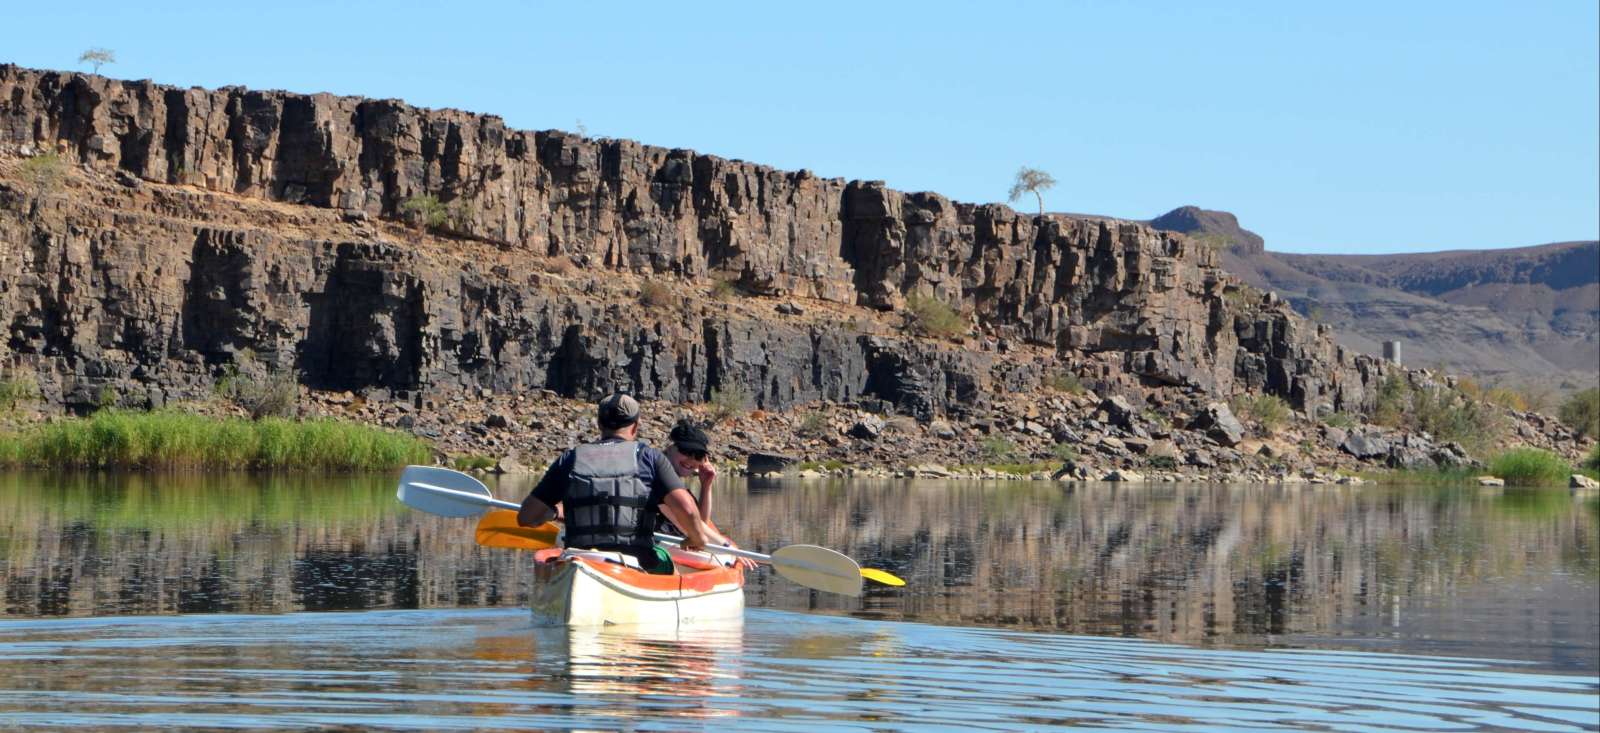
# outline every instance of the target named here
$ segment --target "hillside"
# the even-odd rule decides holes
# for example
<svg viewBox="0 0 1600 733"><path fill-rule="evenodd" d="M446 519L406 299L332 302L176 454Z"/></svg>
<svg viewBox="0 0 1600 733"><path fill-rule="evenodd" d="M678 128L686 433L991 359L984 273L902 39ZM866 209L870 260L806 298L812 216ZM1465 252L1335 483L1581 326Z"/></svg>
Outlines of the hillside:
<svg viewBox="0 0 1600 733"><path fill-rule="evenodd" d="M1334 325L1339 343L1367 353L1377 353L1383 340L1401 340L1405 363L1473 375L1490 382L1563 391L1600 382L1600 242L1568 242L1518 248L1381 255L1305 255L1266 251L1258 235L1241 228L1231 214L1184 207L1150 221L1158 228L1214 239L1226 245L1221 254L1222 267L1249 284L1279 293L1301 313Z"/></svg>

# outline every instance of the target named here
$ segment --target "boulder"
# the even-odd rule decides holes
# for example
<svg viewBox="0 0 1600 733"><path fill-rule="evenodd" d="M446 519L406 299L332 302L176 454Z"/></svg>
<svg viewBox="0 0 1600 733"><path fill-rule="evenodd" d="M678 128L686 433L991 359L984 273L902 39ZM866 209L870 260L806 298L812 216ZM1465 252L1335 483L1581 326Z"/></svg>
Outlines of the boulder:
<svg viewBox="0 0 1600 733"><path fill-rule="evenodd" d="M751 475L760 475L772 473L781 473L790 466L799 462L798 457L768 452L752 452L747 457L746 472Z"/></svg>
<svg viewBox="0 0 1600 733"><path fill-rule="evenodd" d="M939 439L950 440L957 438L957 433L950 423L946 421L937 419L930 422L928 426L928 432Z"/></svg>
<svg viewBox="0 0 1600 733"><path fill-rule="evenodd" d="M857 421L846 433L851 437L863 440L876 440L881 434L886 424L884 420L871 414Z"/></svg>
<svg viewBox="0 0 1600 733"><path fill-rule="evenodd" d="M1225 403L1209 403L1191 422L1188 428L1202 431L1205 435L1220 444L1229 447L1236 445L1244 439L1245 430Z"/></svg>
<svg viewBox="0 0 1600 733"><path fill-rule="evenodd" d="M1585 475L1579 474L1571 474L1569 481L1569 488L1578 489L1600 489L1600 483L1593 479Z"/></svg>
<svg viewBox="0 0 1600 733"><path fill-rule="evenodd" d="M1506 482L1502 479L1494 476L1485 475L1476 477L1477 485L1484 486L1504 486Z"/></svg>
<svg viewBox="0 0 1600 733"><path fill-rule="evenodd" d="M1188 451L1185 456L1185 462L1189 465L1205 468L1211 468L1217 465L1215 458L1210 452L1196 449Z"/></svg>
<svg viewBox="0 0 1600 733"><path fill-rule="evenodd" d="M1133 405L1120 395L1114 395L1106 398L1100 403L1099 409L1106 414L1109 423L1125 428L1130 426L1134 417L1138 414Z"/></svg>
<svg viewBox="0 0 1600 733"><path fill-rule="evenodd" d="M1143 475L1126 469L1114 469L1105 475L1101 480L1109 482L1142 482L1146 480Z"/></svg>
<svg viewBox="0 0 1600 733"><path fill-rule="evenodd" d="M532 472L529 468L519 462L515 456L508 455L499 459L496 463L494 471L499 474L523 474Z"/></svg>
<svg viewBox="0 0 1600 733"><path fill-rule="evenodd" d="M1387 456L1392 446L1390 440L1381 434L1370 431L1351 431L1339 445L1341 450L1359 459L1368 460Z"/></svg>
<svg viewBox="0 0 1600 733"><path fill-rule="evenodd" d="M503 413L495 413L488 416L484 422L484 426L491 429L508 429L512 423L511 419Z"/></svg>
<svg viewBox="0 0 1600 733"><path fill-rule="evenodd" d="M1328 445L1339 446L1346 440L1348 433L1345 429L1331 426L1322 426L1321 432Z"/></svg>
<svg viewBox="0 0 1600 733"><path fill-rule="evenodd" d="M1163 439L1150 442L1147 448L1143 451L1146 457L1152 458L1159 457L1165 457L1175 459L1179 457L1179 453L1175 444L1170 440ZM1132 448L1132 442L1128 443Z"/></svg>

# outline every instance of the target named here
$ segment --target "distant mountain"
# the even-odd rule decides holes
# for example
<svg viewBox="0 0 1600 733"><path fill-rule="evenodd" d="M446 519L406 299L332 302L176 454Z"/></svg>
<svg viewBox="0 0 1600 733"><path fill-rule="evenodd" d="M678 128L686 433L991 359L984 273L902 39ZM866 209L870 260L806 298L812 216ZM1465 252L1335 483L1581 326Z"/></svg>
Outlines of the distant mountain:
<svg viewBox="0 0 1600 733"><path fill-rule="evenodd" d="M1382 340L1401 340L1404 362L1474 375L1490 382L1566 389L1595 385L1600 379L1600 241L1576 241L1517 248L1383 255L1305 255L1266 251L1262 237L1241 227L1232 213L1183 207L1149 221L1152 226L1214 241L1224 248L1223 266L1249 284L1278 292L1300 312L1335 326L1340 343L1370 353L1380 353Z"/></svg>

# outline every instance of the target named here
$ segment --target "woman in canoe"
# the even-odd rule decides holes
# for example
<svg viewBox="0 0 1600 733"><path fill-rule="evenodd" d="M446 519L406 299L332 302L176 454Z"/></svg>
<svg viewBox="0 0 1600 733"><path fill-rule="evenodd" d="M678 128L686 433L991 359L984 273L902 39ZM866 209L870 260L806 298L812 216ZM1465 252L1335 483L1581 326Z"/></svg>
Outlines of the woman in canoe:
<svg viewBox="0 0 1600 733"><path fill-rule="evenodd" d="M713 498L713 484L717 474L716 468L709 458L709 437L705 431L688 420L683 420L673 427L669 435L670 443L664 451L676 474L685 481L697 478L700 490L695 496L698 510L702 520L712 524ZM660 531L670 534L683 534L664 517Z"/></svg>
<svg viewBox="0 0 1600 733"><path fill-rule="evenodd" d="M563 453L550 467L520 507L517 519L522 526L535 527L555 517L558 504L564 507L565 543L567 547L624 553L636 559L644 571L670 575L674 567L667 553L656 547L653 536L659 517L665 517L684 532L684 549L699 550L709 543L736 546L701 517L695 498L686 490L672 462L661 451L637 441L639 404L633 397L619 392L599 401L597 420L602 435L598 442L578 446Z"/></svg>

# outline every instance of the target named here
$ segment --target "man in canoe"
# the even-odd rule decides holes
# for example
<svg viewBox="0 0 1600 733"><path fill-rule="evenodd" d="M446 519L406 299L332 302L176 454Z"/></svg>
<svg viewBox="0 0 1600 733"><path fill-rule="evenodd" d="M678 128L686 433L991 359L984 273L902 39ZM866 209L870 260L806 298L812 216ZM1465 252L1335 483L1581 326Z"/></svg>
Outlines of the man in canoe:
<svg viewBox="0 0 1600 733"><path fill-rule="evenodd" d="M567 450L554 462L522 504L517 516L520 526L535 527L556 516L555 506L563 505L566 547L621 552L636 558L645 572L671 574L674 566L666 552L656 547L653 537L658 517L663 515L684 532L684 549L698 550L709 544L735 545L702 519L693 496L686 490L671 461L661 451L637 441L639 404L632 396L617 392L598 403L599 441Z"/></svg>

